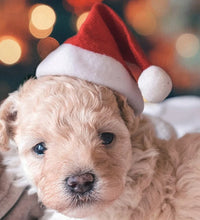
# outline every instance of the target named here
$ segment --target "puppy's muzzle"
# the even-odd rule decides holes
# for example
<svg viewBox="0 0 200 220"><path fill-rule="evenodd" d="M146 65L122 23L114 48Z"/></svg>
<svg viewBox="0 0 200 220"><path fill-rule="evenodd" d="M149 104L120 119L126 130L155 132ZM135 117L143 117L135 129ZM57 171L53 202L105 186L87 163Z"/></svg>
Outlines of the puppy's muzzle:
<svg viewBox="0 0 200 220"><path fill-rule="evenodd" d="M92 191L92 190L94 186L95 178L94 174L90 173L83 173L85 174L76 175L68 177L65 181L66 181L66 186L68 190L72 193L77 194L84 194L84 193Z"/></svg>

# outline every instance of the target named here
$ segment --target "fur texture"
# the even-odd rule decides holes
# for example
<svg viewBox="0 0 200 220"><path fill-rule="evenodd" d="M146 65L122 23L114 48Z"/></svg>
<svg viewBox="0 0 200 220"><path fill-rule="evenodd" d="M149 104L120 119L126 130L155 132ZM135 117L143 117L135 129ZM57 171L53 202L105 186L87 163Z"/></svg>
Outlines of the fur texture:
<svg viewBox="0 0 200 220"><path fill-rule="evenodd" d="M5 162L11 172L17 172L16 183L31 186L32 193L36 192L44 205L49 209L43 219L62 219L71 220L75 219L90 220L200 220L200 134L187 135L180 139L160 140L157 136L152 122L144 116L135 117L133 111L127 103L125 98L110 89L70 77L53 76L28 80L18 91L10 95L2 104L0 110L0 145L2 150L9 150L5 155ZM82 196L73 196L65 188L65 178L71 175L85 172L91 172L95 174L96 178L94 189L89 194ZM113 142L107 146L103 145L99 135L105 132L111 132L115 134ZM33 147L40 142L44 142L47 149L44 155L38 155L33 151ZM15 143L10 146L10 142Z"/></svg>

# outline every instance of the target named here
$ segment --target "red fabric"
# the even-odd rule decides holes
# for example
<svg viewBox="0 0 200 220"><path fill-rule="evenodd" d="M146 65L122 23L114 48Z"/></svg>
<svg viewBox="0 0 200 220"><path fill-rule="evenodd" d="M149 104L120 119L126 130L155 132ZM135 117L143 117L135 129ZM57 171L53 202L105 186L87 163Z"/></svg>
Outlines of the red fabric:
<svg viewBox="0 0 200 220"><path fill-rule="evenodd" d="M150 65L138 43L136 41L131 33L130 33L121 19L113 10L104 4L100 3L96 3L92 8L86 20L82 26L77 34L71 38L65 41L65 43L69 43L87 50L106 55L112 57L124 65L125 68L131 73L131 72L126 64L128 62L138 65L141 70L143 70L150 66ZM138 78L132 73L135 79Z"/></svg>

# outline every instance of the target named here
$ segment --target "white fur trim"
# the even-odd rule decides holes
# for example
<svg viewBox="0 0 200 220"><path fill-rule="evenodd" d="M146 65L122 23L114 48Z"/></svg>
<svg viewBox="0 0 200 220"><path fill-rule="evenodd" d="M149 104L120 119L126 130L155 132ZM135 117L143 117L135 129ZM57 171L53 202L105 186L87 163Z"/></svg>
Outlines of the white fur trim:
<svg viewBox="0 0 200 220"><path fill-rule="evenodd" d="M150 66L150 67L144 70L140 76L138 81L138 85L141 91L143 96L147 101L152 102L160 102L164 100L170 92L172 88L172 84L171 80L169 76L164 70L159 67L155 66Z"/></svg>
<svg viewBox="0 0 200 220"><path fill-rule="evenodd" d="M39 77L49 75L66 75L76 77L101 85L103 85L119 92L127 97L129 103L134 109L136 114L140 114L143 109L143 99L140 91L136 83L122 64L113 58L108 56L86 50L76 46L69 44L63 44L47 56L39 65L36 71L36 76Z"/></svg>

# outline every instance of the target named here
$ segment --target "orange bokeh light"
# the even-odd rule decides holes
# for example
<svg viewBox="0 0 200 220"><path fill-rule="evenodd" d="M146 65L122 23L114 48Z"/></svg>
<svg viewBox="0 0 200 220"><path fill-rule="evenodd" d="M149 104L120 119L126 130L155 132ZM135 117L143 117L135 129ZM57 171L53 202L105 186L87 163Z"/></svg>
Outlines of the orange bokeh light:
<svg viewBox="0 0 200 220"><path fill-rule="evenodd" d="M37 46L37 49L38 53L43 60L48 54L54 50L59 46L59 42L55 39L51 37L46 37L48 38L42 39L40 40Z"/></svg>
<svg viewBox="0 0 200 220"><path fill-rule="evenodd" d="M31 8L29 12L29 30L32 35L37 38L41 39L49 36L53 30L54 25L56 20L56 15L53 9L49 6L42 4L37 4L32 7Z"/></svg>
<svg viewBox="0 0 200 220"><path fill-rule="evenodd" d="M29 24L29 30L31 34L35 37L40 39L45 38L49 36L53 30L53 27L51 27L48 29L44 30L40 30L35 27L32 23L31 21Z"/></svg>
<svg viewBox="0 0 200 220"><path fill-rule="evenodd" d="M142 35L146 35L145 36L153 34L155 32L157 25L156 17L154 13L152 8L148 5L146 1L129 1L126 6L125 9L125 16L128 22L135 30L137 32Z"/></svg>

